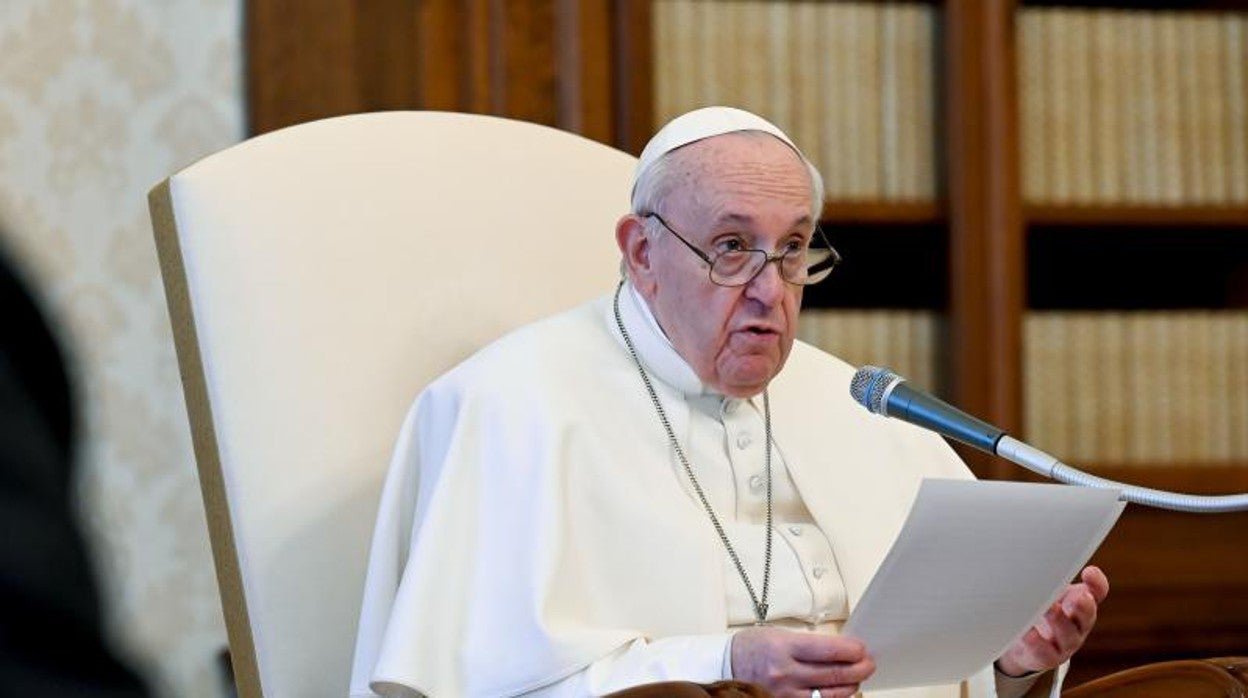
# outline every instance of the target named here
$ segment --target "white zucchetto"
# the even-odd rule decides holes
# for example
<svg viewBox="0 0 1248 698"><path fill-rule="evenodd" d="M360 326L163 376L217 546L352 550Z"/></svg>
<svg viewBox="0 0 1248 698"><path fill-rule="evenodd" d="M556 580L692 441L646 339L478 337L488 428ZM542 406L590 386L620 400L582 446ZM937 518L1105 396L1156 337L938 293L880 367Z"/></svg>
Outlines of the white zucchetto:
<svg viewBox="0 0 1248 698"><path fill-rule="evenodd" d="M740 131L761 131L776 137L790 147L805 161L800 150L784 132L766 119L747 111L731 107L711 106L690 111L671 120L650 139L641 155L633 177L633 193L644 173L666 154L683 146L710 137Z"/></svg>

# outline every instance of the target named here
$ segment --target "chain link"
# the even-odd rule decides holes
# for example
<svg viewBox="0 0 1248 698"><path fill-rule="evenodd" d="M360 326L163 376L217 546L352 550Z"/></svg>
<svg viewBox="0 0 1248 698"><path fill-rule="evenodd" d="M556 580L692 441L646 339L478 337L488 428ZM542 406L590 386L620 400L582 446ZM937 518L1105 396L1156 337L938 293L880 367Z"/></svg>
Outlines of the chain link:
<svg viewBox="0 0 1248 698"><path fill-rule="evenodd" d="M772 527L773 523L772 492L772 435L768 393L764 392L765 441L766 519L765 553L761 600L750 581L746 572L724 529L702 489L684 452L676 438L665 411L645 370L622 320L619 308L619 295L625 283L622 279L614 293L613 304L614 318L666 434L695 492L736 569L749 595L755 611L757 626L766 623L772 554Z"/></svg>

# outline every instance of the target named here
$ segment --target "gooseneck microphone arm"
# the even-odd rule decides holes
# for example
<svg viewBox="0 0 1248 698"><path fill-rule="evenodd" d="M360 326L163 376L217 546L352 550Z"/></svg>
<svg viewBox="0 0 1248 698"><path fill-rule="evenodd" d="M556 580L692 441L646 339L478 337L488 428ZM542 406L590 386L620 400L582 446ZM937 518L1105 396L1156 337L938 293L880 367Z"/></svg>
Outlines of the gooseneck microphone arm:
<svg viewBox="0 0 1248 698"><path fill-rule="evenodd" d="M1068 484L1120 490L1122 500L1157 508L1196 513L1219 513L1248 510L1248 494L1205 496L1169 492L1120 483L1088 474L1060 462L1057 458L1007 435L1000 429L986 423L934 397L907 385L901 377L883 368L864 366L855 373L850 388L852 397L870 412L908 422L1003 458L1051 479Z"/></svg>

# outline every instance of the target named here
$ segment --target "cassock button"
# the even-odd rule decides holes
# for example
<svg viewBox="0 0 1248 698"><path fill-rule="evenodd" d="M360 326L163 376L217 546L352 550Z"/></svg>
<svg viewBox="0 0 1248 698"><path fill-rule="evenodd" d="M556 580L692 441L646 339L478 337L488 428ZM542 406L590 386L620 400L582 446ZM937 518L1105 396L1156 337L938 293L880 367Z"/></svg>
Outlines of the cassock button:
<svg viewBox="0 0 1248 698"><path fill-rule="evenodd" d="M791 525L788 529L792 535L797 536L801 536L803 531L802 527L797 525Z"/></svg>
<svg viewBox="0 0 1248 698"><path fill-rule="evenodd" d="M748 483L751 490L757 492L762 490L764 485L764 481L762 476L756 474L749 478Z"/></svg>
<svg viewBox="0 0 1248 698"><path fill-rule="evenodd" d="M820 579L824 576L826 572L826 568L821 566L816 566L811 570L812 576L816 579Z"/></svg>
<svg viewBox="0 0 1248 698"><path fill-rule="evenodd" d="M739 449L745 449L749 447L752 442L752 438L747 434L742 434L737 437L736 443Z"/></svg>
<svg viewBox="0 0 1248 698"><path fill-rule="evenodd" d="M723 402L723 412L726 414L733 414L737 409L739 402L738 400L730 398L725 398Z"/></svg>

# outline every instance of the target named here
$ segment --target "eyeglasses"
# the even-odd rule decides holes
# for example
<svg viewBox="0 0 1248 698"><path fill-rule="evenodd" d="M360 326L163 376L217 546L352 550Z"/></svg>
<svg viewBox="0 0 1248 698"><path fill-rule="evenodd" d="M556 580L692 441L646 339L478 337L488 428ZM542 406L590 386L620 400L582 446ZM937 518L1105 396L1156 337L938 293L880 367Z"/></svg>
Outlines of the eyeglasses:
<svg viewBox="0 0 1248 698"><path fill-rule="evenodd" d="M709 279L717 285L729 287L748 285L770 262L777 262L781 276L785 281L797 285L813 285L827 278L842 259L838 252L831 246L820 227L816 225L811 242L822 246L800 245L793 243L780 252L771 253L758 249L746 249L741 237L731 237L718 244L727 246L713 257L691 243L673 229L659 214L651 212L642 216L656 220L709 266Z"/></svg>

